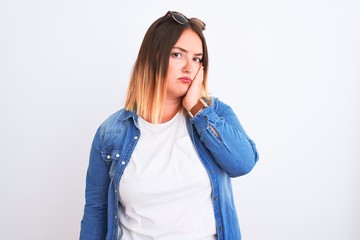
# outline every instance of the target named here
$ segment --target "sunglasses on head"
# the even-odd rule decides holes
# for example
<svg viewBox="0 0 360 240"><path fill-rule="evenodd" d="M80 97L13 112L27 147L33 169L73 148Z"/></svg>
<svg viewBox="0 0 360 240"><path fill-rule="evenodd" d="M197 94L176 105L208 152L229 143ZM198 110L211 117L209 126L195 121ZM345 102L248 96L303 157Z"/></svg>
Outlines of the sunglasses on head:
<svg viewBox="0 0 360 240"><path fill-rule="evenodd" d="M190 19L186 17L186 16L181 13L172 11L167 11L169 12L165 15L168 16L170 16L178 23L182 25L184 25L188 23L189 22L193 23L194 25L203 31L206 29L206 25L204 22L197 18L190 18Z"/></svg>

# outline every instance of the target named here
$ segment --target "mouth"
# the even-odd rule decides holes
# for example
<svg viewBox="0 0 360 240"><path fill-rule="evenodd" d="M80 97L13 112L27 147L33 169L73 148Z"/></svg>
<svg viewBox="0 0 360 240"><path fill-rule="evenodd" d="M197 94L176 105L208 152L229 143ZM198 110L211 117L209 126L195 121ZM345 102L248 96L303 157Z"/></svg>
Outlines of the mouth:
<svg viewBox="0 0 360 240"><path fill-rule="evenodd" d="M191 78L187 77L181 77L178 79L184 83L191 83L192 79L191 81Z"/></svg>

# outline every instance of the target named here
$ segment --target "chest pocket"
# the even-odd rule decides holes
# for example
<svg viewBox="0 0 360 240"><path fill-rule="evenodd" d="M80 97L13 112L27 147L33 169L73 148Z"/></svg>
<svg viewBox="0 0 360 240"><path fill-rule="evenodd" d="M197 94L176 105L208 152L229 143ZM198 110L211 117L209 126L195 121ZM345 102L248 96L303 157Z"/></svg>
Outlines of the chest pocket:
<svg viewBox="0 0 360 240"><path fill-rule="evenodd" d="M109 175L111 179L114 177L115 171L116 166L121 156L121 149L118 147L113 147L111 148L105 149L101 151L101 156L104 162L106 163L109 168Z"/></svg>

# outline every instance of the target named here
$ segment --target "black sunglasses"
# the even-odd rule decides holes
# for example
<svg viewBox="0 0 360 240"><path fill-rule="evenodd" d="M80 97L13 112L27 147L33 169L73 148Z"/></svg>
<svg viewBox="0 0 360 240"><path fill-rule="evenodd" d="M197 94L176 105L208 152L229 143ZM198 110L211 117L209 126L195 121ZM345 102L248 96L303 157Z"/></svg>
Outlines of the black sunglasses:
<svg viewBox="0 0 360 240"><path fill-rule="evenodd" d="M167 11L169 12L165 15L168 16L170 16L178 23L182 25L184 25L188 23L189 22L193 23L194 25L203 31L206 29L206 25L204 22L197 18L190 18L190 19L186 17L186 16L181 13L172 11Z"/></svg>

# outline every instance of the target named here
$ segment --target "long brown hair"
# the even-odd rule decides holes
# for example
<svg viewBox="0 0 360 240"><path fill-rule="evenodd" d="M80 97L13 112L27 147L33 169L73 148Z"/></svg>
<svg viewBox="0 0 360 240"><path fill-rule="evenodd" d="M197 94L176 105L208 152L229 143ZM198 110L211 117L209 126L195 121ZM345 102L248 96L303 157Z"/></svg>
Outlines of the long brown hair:
<svg viewBox="0 0 360 240"><path fill-rule="evenodd" d="M156 20L156 21L150 26L145 35L140 48L131 76L127 92L125 110L134 111L140 116L150 122L159 124L162 114L163 105L165 101L167 90L167 84L165 80L168 68L169 58L171 50L180 37L184 30L189 28L196 32L202 41L203 52L202 63L204 67L203 93L209 103L207 84L208 62L208 52L205 38L201 29L190 21L185 24L179 24L168 14Z"/></svg>

